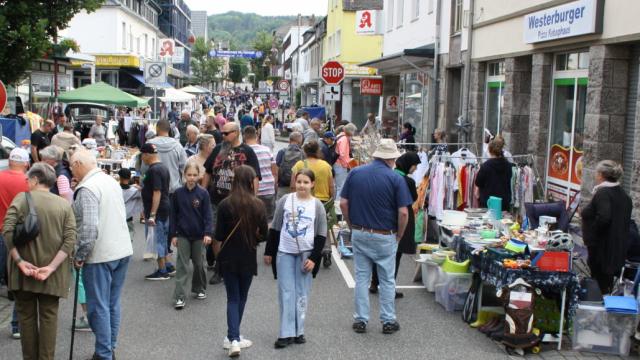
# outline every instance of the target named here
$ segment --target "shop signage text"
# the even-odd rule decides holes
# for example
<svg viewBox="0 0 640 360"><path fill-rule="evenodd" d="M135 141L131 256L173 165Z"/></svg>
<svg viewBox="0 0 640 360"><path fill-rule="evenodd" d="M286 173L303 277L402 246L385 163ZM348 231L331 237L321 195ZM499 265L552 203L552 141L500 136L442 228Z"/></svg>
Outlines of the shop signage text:
<svg viewBox="0 0 640 360"><path fill-rule="evenodd" d="M360 83L360 91L361 95L375 95L379 96L382 95L382 90L383 84L382 79L362 79Z"/></svg>
<svg viewBox="0 0 640 360"><path fill-rule="evenodd" d="M524 42L529 44L559 39L587 34L602 33L602 24L604 4L602 0L579 0L573 2L540 11L530 14L524 16L523 24L524 30L523 34Z"/></svg>
<svg viewBox="0 0 640 360"><path fill-rule="evenodd" d="M123 55L95 55L95 65L99 67L133 67L138 68L140 65L140 60L137 56Z"/></svg>
<svg viewBox="0 0 640 360"><path fill-rule="evenodd" d="M355 31L357 35L374 35L381 34L380 30L379 32L380 26L381 12L374 10L363 10L359 11L356 11L356 24Z"/></svg>
<svg viewBox="0 0 640 360"><path fill-rule="evenodd" d="M210 57L221 57L240 58L244 58L255 59L263 57L263 51L253 51L255 50L247 51L238 51L216 50L212 50L208 53Z"/></svg>

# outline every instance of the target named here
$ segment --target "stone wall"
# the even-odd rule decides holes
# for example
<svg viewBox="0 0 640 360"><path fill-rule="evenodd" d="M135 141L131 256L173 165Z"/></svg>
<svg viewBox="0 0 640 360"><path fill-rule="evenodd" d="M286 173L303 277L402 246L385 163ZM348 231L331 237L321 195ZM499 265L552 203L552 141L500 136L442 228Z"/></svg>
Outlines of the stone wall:
<svg viewBox="0 0 640 360"><path fill-rule="evenodd" d="M537 53L532 56L531 80L530 101L529 133L527 145L527 153L532 153L535 157L535 166L544 184L547 172L545 166L548 153L548 140L550 125L550 114L553 68L553 55L546 53Z"/></svg>
<svg viewBox="0 0 640 360"><path fill-rule="evenodd" d="M634 145L634 149L632 157L631 182L630 195L633 202L633 217L640 226L640 96L638 96L636 104L634 138L635 140ZM640 87L640 81L639 83L639 89Z"/></svg>
<svg viewBox="0 0 640 360"><path fill-rule="evenodd" d="M482 147L484 123L485 99L486 63L472 62L471 66L470 81L470 85L469 89L470 93L469 106L469 119L472 123L471 136L468 142L473 142L477 144L477 154L479 157L482 153Z"/></svg>
<svg viewBox="0 0 640 360"><path fill-rule="evenodd" d="M594 45L589 48L590 60L584 135L584 145L582 186L581 191L583 203L591 199L594 182L595 167L599 161L607 159L622 162L628 82L629 50L628 46L614 45Z"/></svg>
<svg viewBox="0 0 640 360"><path fill-rule="evenodd" d="M529 133L529 121L530 115L529 110L531 90L531 70L532 65L531 56L521 56L523 57L505 58L505 73L504 104L501 119L501 132L505 140L506 148L513 154L523 154L527 152L527 141Z"/></svg>

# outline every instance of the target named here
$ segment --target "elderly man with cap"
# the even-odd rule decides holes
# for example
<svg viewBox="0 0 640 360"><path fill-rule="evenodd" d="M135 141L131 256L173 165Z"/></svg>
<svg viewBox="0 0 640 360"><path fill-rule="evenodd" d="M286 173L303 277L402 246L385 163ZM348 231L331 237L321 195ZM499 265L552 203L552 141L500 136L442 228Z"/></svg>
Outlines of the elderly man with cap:
<svg viewBox="0 0 640 360"><path fill-rule="evenodd" d="M369 318L369 296L368 289L373 266L377 266L379 281L379 298L380 316L383 334L391 334L398 331L400 327L396 319L394 299L395 299L395 260L398 242L402 237L408 222L408 208L413 202L405 181L399 174L393 171L395 161L400 155L393 139L382 139L377 149L373 154L373 163L355 168L349 173L342 189L340 204L343 216L352 230L352 238L356 282L355 293L355 310L353 328L356 333L365 333Z"/></svg>
<svg viewBox="0 0 640 360"><path fill-rule="evenodd" d="M335 140L335 135L332 131L328 131L323 134L323 138L319 142L320 147L324 160L327 161L332 166L336 159L338 154L335 154L335 150L333 147ZM331 153L331 150L334 150L333 152L335 156Z"/></svg>
<svg viewBox="0 0 640 360"><path fill-rule="evenodd" d="M26 174L30 162L29 153L25 150L21 148L15 148L10 152L9 159L9 169L0 172L0 283L6 283L6 274L7 252L4 239L2 234L4 219L7 211L14 198L18 193L29 191ZM12 337L16 339L20 339L20 334L17 316L17 313L14 306L13 317L11 323L12 333Z"/></svg>
<svg viewBox="0 0 640 360"><path fill-rule="evenodd" d="M76 189L73 207L75 213L77 226L77 242L74 260L76 268L83 268L82 277L86 294L89 323L95 336L95 351L93 359L112 359L117 343L117 337L120 325L120 299L128 266L133 251L126 221L126 212L121 188L115 179L97 167L96 159L89 151L78 151L73 154L70 164L74 176L79 182Z"/></svg>

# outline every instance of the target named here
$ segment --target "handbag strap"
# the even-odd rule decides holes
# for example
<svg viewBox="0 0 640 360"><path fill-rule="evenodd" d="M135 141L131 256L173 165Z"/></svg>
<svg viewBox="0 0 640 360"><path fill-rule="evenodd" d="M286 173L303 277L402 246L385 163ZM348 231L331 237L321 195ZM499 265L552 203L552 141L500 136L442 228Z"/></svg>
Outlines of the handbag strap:
<svg viewBox="0 0 640 360"><path fill-rule="evenodd" d="M291 197L292 220L292 224L294 229L294 237L298 250L298 251L301 255L302 251L301 253L298 237L298 232L296 220L295 215L295 208L294 203L295 197L295 193L292 193L290 197Z"/></svg>
<svg viewBox="0 0 640 360"><path fill-rule="evenodd" d="M37 215L34 204L33 205L33 200L30 192L25 192L25 195L29 212L31 216L37 217Z"/></svg>
<svg viewBox="0 0 640 360"><path fill-rule="evenodd" d="M241 221L239 219L238 221L232 230L228 235L225 240L221 246L220 251L218 252L218 256L221 253L231 236L234 234L240 224Z"/></svg>

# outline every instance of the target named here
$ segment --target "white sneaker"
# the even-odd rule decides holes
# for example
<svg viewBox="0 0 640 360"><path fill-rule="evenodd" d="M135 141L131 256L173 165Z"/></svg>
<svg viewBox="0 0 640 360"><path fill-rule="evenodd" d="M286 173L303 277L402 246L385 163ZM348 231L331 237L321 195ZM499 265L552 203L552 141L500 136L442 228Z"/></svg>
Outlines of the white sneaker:
<svg viewBox="0 0 640 360"><path fill-rule="evenodd" d="M203 300L207 298L207 294L204 292L200 292L195 295L195 298L199 300Z"/></svg>
<svg viewBox="0 0 640 360"><path fill-rule="evenodd" d="M228 356L231 357L236 357L240 355L241 350L239 342L236 340L235 340L231 342L230 347L228 352Z"/></svg>
<svg viewBox="0 0 640 360"><path fill-rule="evenodd" d="M241 349L251 347L252 345L252 341L248 339L245 339L241 334L239 344ZM231 347L231 343L227 337L225 337L223 343L223 347L224 349L228 349Z"/></svg>
<svg viewBox="0 0 640 360"><path fill-rule="evenodd" d="M183 309L185 306L185 300L183 299L177 299L174 304L174 308L177 310Z"/></svg>

